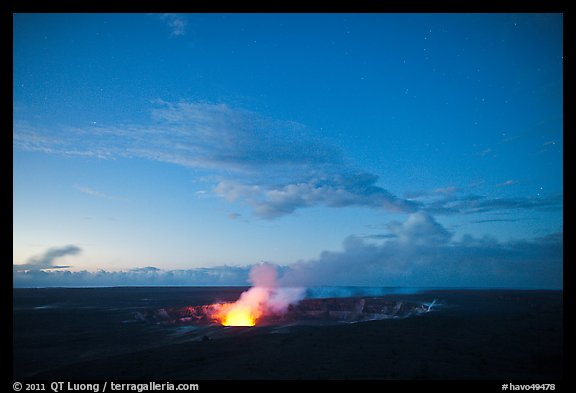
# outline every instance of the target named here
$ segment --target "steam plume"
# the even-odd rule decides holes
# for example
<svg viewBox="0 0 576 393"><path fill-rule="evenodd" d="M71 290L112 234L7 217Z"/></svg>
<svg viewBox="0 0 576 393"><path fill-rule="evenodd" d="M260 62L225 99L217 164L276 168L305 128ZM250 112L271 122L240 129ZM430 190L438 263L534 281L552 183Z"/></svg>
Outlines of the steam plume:
<svg viewBox="0 0 576 393"><path fill-rule="evenodd" d="M263 263L253 267L250 273L250 277L253 287L242 293L238 301L224 307L220 313L220 318L225 325L253 325L260 317L271 315L283 315L287 310L289 305L297 302L304 298L306 292L305 288L289 287L278 287L278 274L274 265L267 263Z"/></svg>

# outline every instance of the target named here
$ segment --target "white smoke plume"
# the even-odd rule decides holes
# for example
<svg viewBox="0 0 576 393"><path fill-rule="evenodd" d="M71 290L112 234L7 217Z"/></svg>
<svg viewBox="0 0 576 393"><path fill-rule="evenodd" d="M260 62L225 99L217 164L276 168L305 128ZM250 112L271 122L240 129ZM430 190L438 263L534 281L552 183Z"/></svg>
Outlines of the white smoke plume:
<svg viewBox="0 0 576 393"><path fill-rule="evenodd" d="M231 321L232 317L239 319L239 323L250 323L250 321L255 321L264 316L275 315L281 315L286 312L290 304L294 304L303 299L306 293L306 289L298 287L281 287L278 283L278 272L274 265L267 263L263 263L253 267L250 272L250 280L253 285L250 289L242 293L239 299L234 303L224 306L220 313L220 318L224 324L236 325L236 322Z"/></svg>

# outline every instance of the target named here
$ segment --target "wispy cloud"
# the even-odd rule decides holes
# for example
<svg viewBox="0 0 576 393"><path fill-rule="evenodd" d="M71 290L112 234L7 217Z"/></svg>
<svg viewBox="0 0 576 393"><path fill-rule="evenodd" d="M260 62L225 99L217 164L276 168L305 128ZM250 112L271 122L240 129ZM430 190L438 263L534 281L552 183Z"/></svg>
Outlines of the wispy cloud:
<svg viewBox="0 0 576 393"><path fill-rule="evenodd" d="M438 194L447 194L445 195L453 194L458 191L459 191L457 187L453 186L447 186L449 187L444 187L435 189L434 192Z"/></svg>
<svg viewBox="0 0 576 393"><path fill-rule="evenodd" d="M482 179L475 181L467 185L467 188L471 188L469 189L480 187L484 185L485 185L486 181Z"/></svg>
<svg viewBox="0 0 576 393"><path fill-rule="evenodd" d="M338 207L361 206L384 211L412 213L419 210L434 214L468 214L511 209L557 209L562 207L562 196L558 195L535 198L496 198L464 193L481 183L460 187L452 185L426 192L412 193L403 198L393 194L382 185L378 176L354 167L348 163L341 150L328 141L315 136L311 129L296 122L272 119L252 111L209 102L170 102L155 100L149 124L93 125L84 128L74 127L47 128L20 121L14 121L14 148L70 156L88 156L102 159L139 158L170 163L200 170L212 183L211 192L232 202L248 206L257 217L272 219L293 213L300 209L318 206ZM85 186L80 186L79 190L92 196L111 197L106 194ZM499 186L515 185L515 180L508 180ZM196 197L208 196L204 192Z"/></svg>
<svg viewBox="0 0 576 393"><path fill-rule="evenodd" d="M496 183L496 187L505 187L514 185L518 184L518 181L516 180L507 180L501 183L497 184Z"/></svg>
<svg viewBox="0 0 576 393"><path fill-rule="evenodd" d="M147 266L147 267L136 268L130 269L130 272L141 273L154 273L162 271L159 268L151 266Z"/></svg>
<svg viewBox="0 0 576 393"><path fill-rule="evenodd" d="M267 170L261 178L269 178L269 173L276 173L275 179L282 181L283 171L287 171L290 177L295 169L306 172L321 171L343 163L343 158L340 150L311 136L309 131L302 125L288 121L277 121L246 110L232 108L224 104L197 103L170 103L158 100L151 114L152 120L149 124L93 125L86 127L63 127L47 129L22 122L14 122L14 146L19 149L73 156L77 155L111 159L126 157L142 158L172 163L188 167L248 174L253 177Z"/></svg>
<svg viewBox="0 0 576 393"><path fill-rule="evenodd" d="M496 197L477 194L470 192L485 184L484 179L464 186L452 186L423 191L415 191L405 193L405 197L409 200L415 203L419 210L436 215L475 214L491 212L498 212L519 210L548 211L557 211L563 209L563 198L562 194L555 194L532 197ZM495 185L498 188L502 188L517 185L519 181L511 179Z"/></svg>
<svg viewBox="0 0 576 393"><path fill-rule="evenodd" d="M236 220L241 218L243 216L239 213L235 212L231 212L227 214L227 217L231 220Z"/></svg>
<svg viewBox="0 0 576 393"><path fill-rule="evenodd" d="M187 22L185 18L181 15L172 13L166 13L159 16L163 21L167 24L170 29L171 35L176 36L183 36L186 32Z"/></svg>
<svg viewBox="0 0 576 393"><path fill-rule="evenodd" d="M334 207L359 206L396 211L413 212L417 207L416 203L397 197L378 185L378 177L346 165L342 151L326 141L316 137L304 126L295 122L274 120L250 111L232 108L226 105L201 102L189 103L171 103L158 100L152 114L152 125L92 126L85 128L64 128L47 131L24 123L14 123L14 144L16 148L71 156L76 155L113 159L121 157L134 157L166 162L203 170L217 180L213 192L227 199L250 206L257 216L269 219L292 213L298 209L321 205ZM95 196L105 197L105 194L84 186L79 191Z"/></svg>
<svg viewBox="0 0 576 393"><path fill-rule="evenodd" d="M469 194L467 195L460 195L442 199L426 204L424 209L433 214L471 214L521 209L541 211L557 211L563 209L563 198L561 194L557 194L539 197L492 198L480 195Z"/></svg>
<svg viewBox="0 0 576 393"><path fill-rule="evenodd" d="M548 140L542 144L539 152L540 154L550 152L557 151L561 151L562 148L560 143L555 140Z"/></svg>
<svg viewBox="0 0 576 393"><path fill-rule="evenodd" d="M78 246L72 245L68 245L63 247L57 247L47 250L44 254L30 258L25 264L13 264L13 271L38 271L50 269L60 269L69 268L69 265L55 265L54 262L60 258L79 254L81 250Z"/></svg>
<svg viewBox="0 0 576 393"><path fill-rule="evenodd" d="M113 197L109 195L95 190L89 187L79 185L75 185L74 188L83 193L87 195L105 199L114 199Z"/></svg>
<svg viewBox="0 0 576 393"><path fill-rule="evenodd" d="M470 221L473 223L483 223L504 222L513 222L526 221L535 220L535 218L531 218L525 217L527 218L508 218L510 219L503 218L483 219Z"/></svg>

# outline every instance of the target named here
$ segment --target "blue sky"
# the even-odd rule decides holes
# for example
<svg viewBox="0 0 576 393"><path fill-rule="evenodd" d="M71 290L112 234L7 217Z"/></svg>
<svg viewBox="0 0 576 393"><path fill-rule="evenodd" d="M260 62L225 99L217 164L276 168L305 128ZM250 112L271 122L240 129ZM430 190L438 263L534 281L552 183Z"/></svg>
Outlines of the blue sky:
<svg viewBox="0 0 576 393"><path fill-rule="evenodd" d="M245 283L247 266L264 261L284 266L286 281L292 284L385 285L464 285L560 287L562 279L563 188L562 71L562 15L552 14L14 14L13 128L14 148L13 264L16 284L42 285L94 281L94 276L115 277L114 283L170 283L177 271L180 284Z"/></svg>

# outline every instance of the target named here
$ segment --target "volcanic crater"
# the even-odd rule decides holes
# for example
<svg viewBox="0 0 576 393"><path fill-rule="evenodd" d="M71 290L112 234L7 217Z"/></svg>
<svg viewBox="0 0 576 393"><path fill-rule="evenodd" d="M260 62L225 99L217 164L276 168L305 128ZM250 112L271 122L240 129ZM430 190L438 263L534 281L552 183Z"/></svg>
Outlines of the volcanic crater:
<svg viewBox="0 0 576 393"><path fill-rule="evenodd" d="M290 304L285 313L267 313L258 318L256 322L256 326L271 326L293 324L309 325L318 324L349 323L396 318L404 318L417 315L431 311L436 306L436 302L428 303L391 299L383 297L350 297L343 298L304 299L295 304ZM221 322L218 317L220 310L230 303L213 303L215 304L168 308L153 309L135 313L135 319L166 325L184 326L188 325L207 326L220 325Z"/></svg>

